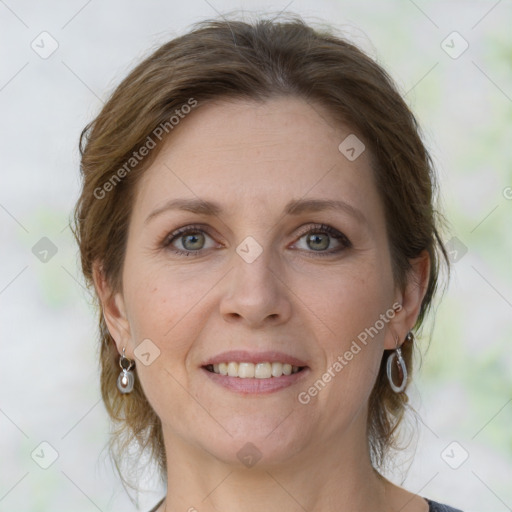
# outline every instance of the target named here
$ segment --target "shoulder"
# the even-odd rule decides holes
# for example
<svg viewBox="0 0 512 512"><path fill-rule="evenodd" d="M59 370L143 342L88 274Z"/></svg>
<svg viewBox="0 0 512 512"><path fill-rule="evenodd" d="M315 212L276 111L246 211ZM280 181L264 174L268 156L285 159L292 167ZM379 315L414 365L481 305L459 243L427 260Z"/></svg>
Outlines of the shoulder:
<svg viewBox="0 0 512 512"><path fill-rule="evenodd" d="M429 505L429 512L463 512L459 509L457 509L444 504L439 503L428 499L429 498L425 498Z"/></svg>
<svg viewBox="0 0 512 512"><path fill-rule="evenodd" d="M157 512L159 508L162 504L164 501L165 497L161 499L149 512Z"/></svg>

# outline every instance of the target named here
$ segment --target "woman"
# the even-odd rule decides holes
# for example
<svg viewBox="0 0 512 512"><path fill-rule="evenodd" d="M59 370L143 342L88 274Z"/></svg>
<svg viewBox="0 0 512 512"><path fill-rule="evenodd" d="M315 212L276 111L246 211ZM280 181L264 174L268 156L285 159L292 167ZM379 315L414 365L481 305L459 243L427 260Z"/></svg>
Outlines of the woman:
<svg viewBox="0 0 512 512"><path fill-rule="evenodd" d="M390 456L406 406L415 337L435 296L440 265L447 262L433 202L436 180L414 118L385 71L353 45L340 38L314 30L297 18L282 22L261 20L254 23L209 21L162 46L128 75L83 134L81 140L83 188L74 214L84 276L98 296L101 343L101 382L103 399L116 428L111 446L118 469L137 462L124 457L133 441L158 464L168 493L153 511L201 510L334 511L342 510L422 512L452 509L392 484L379 473Z"/></svg>

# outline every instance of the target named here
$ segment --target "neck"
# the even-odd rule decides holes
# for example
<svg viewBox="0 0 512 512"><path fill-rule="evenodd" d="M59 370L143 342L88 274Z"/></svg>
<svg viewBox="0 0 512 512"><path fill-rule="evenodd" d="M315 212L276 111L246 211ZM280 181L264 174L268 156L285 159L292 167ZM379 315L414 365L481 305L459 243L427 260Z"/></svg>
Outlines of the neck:
<svg viewBox="0 0 512 512"><path fill-rule="evenodd" d="M350 442L340 442L339 438L323 439L321 444L309 443L306 449L279 464L265 464L261 461L250 468L221 461L199 447L194 446L164 429L164 437L168 459L168 493L163 510L167 512L183 511L198 512L233 512L243 510L249 512L265 510L269 512L281 512L282 510L320 512L357 510L361 512L379 510L388 510L386 493L389 482L377 473L371 465L364 429L359 429L360 434L351 437Z"/></svg>

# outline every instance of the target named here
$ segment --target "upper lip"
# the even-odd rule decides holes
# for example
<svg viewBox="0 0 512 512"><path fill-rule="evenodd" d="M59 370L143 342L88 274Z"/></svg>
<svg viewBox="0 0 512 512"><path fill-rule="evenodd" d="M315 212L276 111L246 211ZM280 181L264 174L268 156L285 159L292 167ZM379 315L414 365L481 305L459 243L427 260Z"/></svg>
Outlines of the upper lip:
<svg viewBox="0 0 512 512"><path fill-rule="evenodd" d="M204 366L229 362L249 362L254 364L264 362L278 362L291 364L293 366L307 366L305 362L297 358L279 351L269 351L253 352L242 350L231 350L219 354L210 358L202 364Z"/></svg>

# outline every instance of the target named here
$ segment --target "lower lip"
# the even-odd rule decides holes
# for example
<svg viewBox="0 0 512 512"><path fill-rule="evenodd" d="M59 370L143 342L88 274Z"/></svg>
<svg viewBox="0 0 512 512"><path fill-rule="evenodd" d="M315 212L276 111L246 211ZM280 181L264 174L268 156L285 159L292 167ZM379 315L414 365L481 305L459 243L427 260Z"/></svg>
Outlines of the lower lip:
<svg viewBox="0 0 512 512"><path fill-rule="evenodd" d="M254 378L243 378L226 376L209 371L205 368L201 368L212 381L234 392L245 394L266 394L281 390L293 385L303 378L306 373L308 373L309 368L305 368L301 371L293 374L262 379Z"/></svg>

